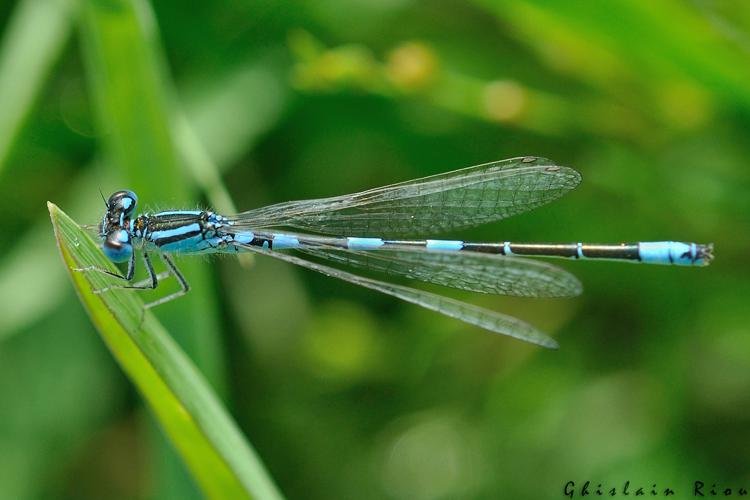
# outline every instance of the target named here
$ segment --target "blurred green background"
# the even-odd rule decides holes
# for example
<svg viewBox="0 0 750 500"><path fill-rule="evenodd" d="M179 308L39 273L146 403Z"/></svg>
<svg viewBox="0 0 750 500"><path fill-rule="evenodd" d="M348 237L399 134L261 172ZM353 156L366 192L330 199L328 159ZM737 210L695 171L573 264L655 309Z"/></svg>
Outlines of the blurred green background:
<svg viewBox="0 0 750 500"><path fill-rule="evenodd" d="M746 262L750 239L750 7L740 1L650 2L355 0L345 2L220 1L193 5L167 0L152 5L136 0L23 0L0 4L0 298L0 498L200 498L197 489L91 325L73 292L54 245L45 202L50 199L84 223L97 223L102 211L100 196L126 186L139 192L142 208L213 206L220 210L247 209L284 200L334 195L513 156L540 155L580 170L585 181L573 194L534 212L455 236L484 240L611 242L668 239L716 243L716 262L702 270L606 263L558 262L581 278L586 292L575 300L535 300L451 294L522 318L555 335L563 347L556 353L504 338L371 292L266 259L195 259L181 264L195 289L190 296L156 312L212 383L288 498L323 499L562 498L565 482L670 487L687 497L694 479L729 487L750 486L750 271Z"/></svg>

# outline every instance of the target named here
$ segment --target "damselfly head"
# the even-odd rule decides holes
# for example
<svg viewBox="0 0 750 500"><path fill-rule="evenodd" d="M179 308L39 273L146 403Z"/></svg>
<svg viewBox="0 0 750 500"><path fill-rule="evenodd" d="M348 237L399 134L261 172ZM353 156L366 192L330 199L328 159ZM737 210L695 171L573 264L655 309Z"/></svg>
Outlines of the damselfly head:
<svg viewBox="0 0 750 500"><path fill-rule="evenodd" d="M129 220L133 214L137 204L137 196L131 190L121 190L112 194L106 202L107 209L102 221L100 229L100 236L104 238L114 229L125 229Z"/></svg>
<svg viewBox="0 0 750 500"><path fill-rule="evenodd" d="M137 196L131 190L121 190L112 194L106 202L106 211L99 228L99 234L103 241L102 247L106 256L113 262L123 262L129 260L133 252L130 231L131 219L137 204Z"/></svg>
<svg viewBox="0 0 750 500"><path fill-rule="evenodd" d="M123 214L127 217L131 216L137 204L137 197L134 192L127 190L122 190L114 193L110 196L107 202L107 209L109 213Z"/></svg>

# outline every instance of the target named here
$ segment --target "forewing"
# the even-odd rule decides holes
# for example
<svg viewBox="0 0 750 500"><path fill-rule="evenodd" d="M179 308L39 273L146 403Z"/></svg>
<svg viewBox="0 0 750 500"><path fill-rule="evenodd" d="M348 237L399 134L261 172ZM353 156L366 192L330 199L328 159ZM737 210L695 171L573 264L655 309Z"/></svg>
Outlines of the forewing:
<svg viewBox="0 0 750 500"><path fill-rule="evenodd" d="M554 200L576 187L580 181L580 174L572 169L556 165L546 158L525 157L494 162L357 193L329 198L281 203L239 214L231 218L233 224L239 228L288 228L323 234L390 237L425 235L460 229L499 220L530 210Z"/></svg>

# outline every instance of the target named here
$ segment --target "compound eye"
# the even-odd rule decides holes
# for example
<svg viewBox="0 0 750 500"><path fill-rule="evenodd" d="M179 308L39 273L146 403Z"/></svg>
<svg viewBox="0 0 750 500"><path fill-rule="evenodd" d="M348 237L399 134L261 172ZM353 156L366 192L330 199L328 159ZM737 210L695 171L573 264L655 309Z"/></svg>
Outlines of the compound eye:
<svg viewBox="0 0 750 500"><path fill-rule="evenodd" d="M111 230L107 235L103 243L103 251L107 257L113 262L118 263L128 261L131 257L133 250L129 233L122 229Z"/></svg>
<svg viewBox="0 0 750 500"><path fill-rule="evenodd" d="M126 216L130 216L133 212L137 204L137 197L134 192L127 190L122 190L116 192L111 195L107 203L108 208L110 212L121 212Z"/></svg>

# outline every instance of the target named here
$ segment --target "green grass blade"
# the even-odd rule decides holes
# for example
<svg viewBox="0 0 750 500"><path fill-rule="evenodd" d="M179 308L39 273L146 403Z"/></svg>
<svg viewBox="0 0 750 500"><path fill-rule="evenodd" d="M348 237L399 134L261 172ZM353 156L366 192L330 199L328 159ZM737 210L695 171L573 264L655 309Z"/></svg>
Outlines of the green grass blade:
<svg viewBox="0 0 750 500"><path fill-rule="evenodd" d="M111 352L148 403L205 494L211 498L244 498L273 499L282 498L261 463L196 368L153 316L144 310L142 300L131 290L116 290L97 295L92 291L110 284L112 279L98 272L77 272L72 269L93 265L114 270L93 241L78 225L56 206L50 203L49 209L59 249L81 301Z"/></svg>
<svg viewBox="0 0 750 500"><path fill-rule="evenodd" d="M8 24L0 52L0 133L0 172L5 166L9 153L21 127L44 83L46 78L66 43L71 30L73 11L76 4L73 0L25 0L18 3Z"/></svg>
<svg viewBox="0 0 750 500"><path fill-rule="evenodd" d="M171 100L165 80L167 69L161 66L162 59L159 55L157 27L149 4L141 0L124 0L104 1L88 0L83 3L81 31L87 74L100 122L99 127L104 134L101 142L115 167L119 169L142 200L164 200L171 204L191 202L187 179L179 165L177 152L172 139L170 116ZM154 178L168 179L168 182L153 183Z"/></svg>

